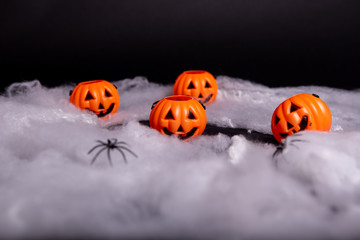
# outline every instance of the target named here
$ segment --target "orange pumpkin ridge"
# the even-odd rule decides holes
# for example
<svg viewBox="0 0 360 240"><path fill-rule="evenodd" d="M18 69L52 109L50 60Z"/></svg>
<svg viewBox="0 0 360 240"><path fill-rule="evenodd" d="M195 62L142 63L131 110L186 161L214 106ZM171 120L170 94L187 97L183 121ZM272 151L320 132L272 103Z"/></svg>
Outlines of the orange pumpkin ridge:
<svg viewBox="0 0 360 240"><path fill-rule="evenodd" d="M82 109L86 109L92 111L99 117L103 117L109 114L115 113L118 109L120 101L119 95L115 86L109 82L104 80L94 80L80 83L75 87L70 96L70 102L76 106Z"/></svg>
<svg viewBox="0 0 360 240"><path fill-rule="evenodd" d="M163 99L156 103L151 112L149 118L151 127L157 130L162 134L171 135L175 134L184 139L188 139L201 134L205 130L206 124L206 113L204 108L198 101L191 97L183 95L177 95L175 96L170 96Z"/></svg>

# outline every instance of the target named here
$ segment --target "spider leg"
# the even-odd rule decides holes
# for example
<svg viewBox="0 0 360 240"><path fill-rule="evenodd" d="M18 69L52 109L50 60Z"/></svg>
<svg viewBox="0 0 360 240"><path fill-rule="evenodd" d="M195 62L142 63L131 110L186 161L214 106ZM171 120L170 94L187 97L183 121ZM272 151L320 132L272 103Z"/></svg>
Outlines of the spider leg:
<svg viewBox="0 0 360 240"><path fill-rule="evenodd" d="M128 164L126 156L123 151L119 148L114 148L120 152L126 164L127 162Z"/></svg>
<svg viewBox="0 0 360 240"><path fill-rule="evenodd" d="M274 157L272 158L274 159L272 159L276 169L277 167L278 169L278 159Z"/></svg>
<svg viewBox="0 0 360 240"><path fill-rule="evenodd" d="M282 160L282 162L287 162L287 159L283 156L282 155L283 159L279 159L280 152L281 154L283 150L284 149L279 150L281 149L277 150L276 150L273 155L273 158L272 159L275 166L275 168L279 168L279 164Z"/></svg>
<svg viewBox="0 0 360 240"><path fill-rule="evenodd" d="M279 147L278 145L275 151L272 156L272 159L274 163L276 168L278 168L279 163L279 159L278 156L283 152L286 147L286 144L284 143L280 143Z"/></svg>
<svg viewBox="0 0 360 240"><path fill-rule="evenodd" d="M111 148L108 148L107 151L108 160L110 165L113 166L110 153Z"/></svg>
<svg viewBox="0 0 360 240"><path fill-rule="evenodd" d="M285 145L284 143L280 143L280 145L278 145L275 151L272 156L273 158L277 156L281 153L282 153L283 149L284 151Z"/></svg>
<svg viewBox="0 0 360 240"><path fill-rule="evenodd" d="M294 142L308 142L308 141L300 139L293 139L292 138L291 143Z"/></svg>
<svg viewBox="0 0 360 240"><path fill-rule="evenodd" d="M279 148L277 149L276 149L272 156L272 158L274 158L279 155L282 151L284 149Z"/></svg>
<svg viewBox="0 0 360 240"><path fill-rule="evenodd" d="M97 157L98 157L100 153L107 149L107 147L105 147L103 148L97 152L97 153L94 157L91 162L91 166L95 161Z"/></svg>
<svg viewBox="0 0 360 240"><path fill-rule="evenodd" d="M99 143L101 144L106 145L107 145L107 143L100 140L95 141Z"/></svg>
<svg viewBox="0 0 360 240"><path fill-rule="evenodd" d="M89 154L94 150L99 147L103 146L103 144L100 144L95 146L90 150L89 150L88 154Z"/></svg>
<svg viewBox="0 0 360 240"><path fill-rule="evenodd" d="M128 150L127 151L137 158L138 156L132 151L128 148L123 146L122 146L117 147L120 149Z"/></svg>
<svg viewBox="0 0 360 240"><path fill-rule="evenodd" d="M291 142L289 145L294 147L298 149L299 151L300 148L296 145Z"/></svg>
<svg viewBox="0 0 360 240"><path fill-rule="evenodd" d="M119 147L122 145L126 145L129 146L129 144L123 141L119 141L121 142L116 142L115 145Z"/></svg>

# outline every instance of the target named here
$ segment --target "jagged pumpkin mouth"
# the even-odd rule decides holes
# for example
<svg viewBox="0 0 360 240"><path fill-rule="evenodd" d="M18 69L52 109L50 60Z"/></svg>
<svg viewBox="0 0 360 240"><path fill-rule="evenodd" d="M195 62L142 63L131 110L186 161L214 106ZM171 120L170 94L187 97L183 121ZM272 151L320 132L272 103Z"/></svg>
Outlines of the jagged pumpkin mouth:
<svg viewBox="0 0 360 240"><path fill-rule="evenodd" d="M209 102L213 95L212 93L210 94L203 100L199 99L199 101L203 104L207 104L205 103Z"/></svg>
<svg viewBox="0 0 360 240"><path fill-rule="evenodd" d="M176 134L180 139L184 140L189 138L193 136L198 128L196 127L192 128L189 132L185 133L181 126L180 126L177 132L175 133L172 132L165 127L164 126L163 130L165 134L170 136L174 134Z"/></svg>
<svg viewBox="0 0 360 240"><path fill-rule="evenodd" d="M112 112L115 106L115 103L112 103L109 108L105 111L101 111L100 113L96 113L99 118L103 117L107 115Z"/></svg>

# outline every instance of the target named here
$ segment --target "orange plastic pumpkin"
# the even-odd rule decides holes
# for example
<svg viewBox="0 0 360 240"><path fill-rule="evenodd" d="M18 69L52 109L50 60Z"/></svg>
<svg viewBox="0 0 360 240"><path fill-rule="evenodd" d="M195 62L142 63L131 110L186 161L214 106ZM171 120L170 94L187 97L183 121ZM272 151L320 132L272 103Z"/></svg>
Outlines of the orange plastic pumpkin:
<svg viewBox="0 0 360 240"><path fill-rule="evenodd" d="M205 108L202 104L195 99L191 97L183 95L179 95L175 96L170 96L163 99L159 101L154 103L150 115L150 126L158 131L163 134L170 135L176 134L182 139L188 139L198 135L201 135L205 129L207 120Z"/></svg>
<svg viewBox="0 0 360 240"><path fill-rule="evenodd" d="M329 131L331 126L332 118L330 110L326 104L317 95L305 94L298 94L286 100L279 105L275 110L272 117L271 125L272 131L274 136L279 142L287 136L295 133L299 131L306 130Z"/></svg>
<svg viewBox="0 0 360 240"><path fill-rule="evenodd" d="M109 82L104 80L94 80L80 83L75 87L73 91L70 91L70 102L81 109L85 109L93 111L98 117L103 117L111 113L117 112L119 106L120 100L118 92L115 86Z"/></svg>
<svg viewBox="0 0 360 240"><path fill-rule="evenodd" d="M194 71L186 71L179 75L174 85L174 95L184 95L191 96L195 98L204 104L210 104L215 100L217 93L218 88L217 83L213 75L208 72L200 70Z"/></svg>

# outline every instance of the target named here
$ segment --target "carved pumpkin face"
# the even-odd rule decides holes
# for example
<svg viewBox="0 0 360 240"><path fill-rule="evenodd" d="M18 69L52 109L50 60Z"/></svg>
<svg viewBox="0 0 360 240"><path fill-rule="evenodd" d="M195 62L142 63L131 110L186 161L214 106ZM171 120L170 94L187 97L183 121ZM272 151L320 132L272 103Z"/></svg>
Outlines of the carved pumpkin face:
<svg viewBox="0 0 360 240"><path fill-rule="evenodd" d="M188 96L181 95L177 96L173 96L167 97L159 101L154 103L152 110L150 114L150 126L158 131L163 134L170 135L176 134L182 139L188 139L198 135L201 135L205 129L207 120L205 109L205 107L195 99Z"/></svg>
<svg viewBox="0 0 360 240"><path fill-rule="evenodd" d="M329 131L331 126L332 119L330 110L326 104L316 95L306 94L298 94L286 100L277 107L274 112L272 118L271 125L272 131L274 136L279 142L287 136L303 130L308 130Z"/></svg>
<svg viewBox="0 0 360 240"><path fill-rule="evenodd" d="M103 117L111 113L115 113L118 109L120 101L119 95L115 86L109 82L104 80L94 80L80 83L75 87L73 91L70 91L70 102L81 109L85 109L93 111L98 117Z"/></svg>
<svg viewBox="0 0 360 240"><path fill-rule="evenodd" d="M191 96L195 98L204 104L208 104L212 103L215 99L217 94L217 83L213 75L208 72L199 70L197 71L186 71L179 75L174 85L174 95L184 95Z"/></svg>

